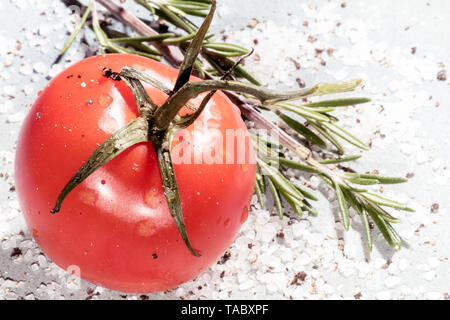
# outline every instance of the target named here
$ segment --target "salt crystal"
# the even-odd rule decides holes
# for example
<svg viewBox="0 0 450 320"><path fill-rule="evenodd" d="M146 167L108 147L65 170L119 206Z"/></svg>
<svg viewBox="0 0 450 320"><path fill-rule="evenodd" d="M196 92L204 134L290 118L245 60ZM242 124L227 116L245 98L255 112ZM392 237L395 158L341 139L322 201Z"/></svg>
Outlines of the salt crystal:
<svg viewBox="0 0 450 320"><path fill-rule="evenodd" d="M436 275L435 271L428 271L430 272L426 272L424 275L424 279L428 281L432 281L436 276Z"/></svg>
<svg viewBox="0 0 450 320"><path fill-rule="evenodd" d="M314 176L312 176L309 181L310 187L315 190L318 188L321 182L321 181L318 177Z"/></svg>
<svg viewBox="0 0 450 320"><path fill-rule="evenodd" d="M375 268L379 268L383 267L386 263L386 260L381 258L377 258L376 260L375 258L374 264Z"/></svg>
<svg viewBox="0 0 450 320"><path fill-rule="evenodd" d="M33 256L31 250L27 250L25 254L23 256L24 261L28 262L32 260Z"/></svg>
<svg viewBox="0 0 450 320"><path fill-rule="evenodd" d="M48 265L47 260L45 256L41 254L42 255L38 255L37 259L37 263L38 262L40 267L42 268L46 268Z"/></svg>
<svg viewBox="0 0 450 320"><path fill-rule="evenodd" d="M257 232L256 239L263 242L269 242L273 240L277 233L277 229L274 225L274 224L269 223L261 227Z"/></svg>
<svg viewBox="0 0 450 320"><path fill-rule="evenodd" d="M177 296L181 297L182 296L185 294L185 289L181 287L180 287L178 288L177 288L175 292Z"/></svg>
<svg viewBox="0 0 450 320"><path fill-rule="evenodd" d="M10 72L4 71L0 73L0 77L7 81L10 79L11 74L9 73Z"/></svg>
<svg viewBox="0 0 450 320"><path fill-rule="evenodd" d="M48 74L49 76L53 78L54 77L60 73L63 69L63 66L62 66L58 64L54 64L51 68Z"/></svg>
<svg viewBox="0 0 450 320"><path fill-rule="evenodd" d="M33 70L37 73L41 74L45 74L46 73L48 69L47 65L41 62L36 62L38 63L33 64Z"/></svg>
<svg viewBox="0 0 450 320"><path fill-rule="evenodd" d="M308 235L305 235L304 238L309 244L315 246L319 246L322 242L323 244L324 238L323 240L323 235L322 235L318 233L311 234L313 233L308 233Z"/></svg>
<svg viewBox="0 0 450 320"><path fill-rule="evenodd" d="M353 263L349 260L340 260L338 263L338 269L341 275L347 278L353 275L355 271Z"/></svg>
<svg viewBox="0 0 450 320"><path fill-rule="evenodd" d="M428 156L424 153L420 153L416 155L416 160L418 164L423 164L428 161L429 161Z"/></svg>
<svg viewBox="0 0 450 320"><path fill-rule="evenodd" d="M32 94L34 90L32 85L28 84L25 84L23 88L23 90L25 94L25 95L29 96L28 95Z"/></svg>
<svg viewBox="0 0 450 320"><path fill-rule="evenodd" d="M15 281L8 279L2 284L3 289L4 288L14 288L16 287L18 283Z"/></svg>
<svg viewBox="0 0 450 320"><path fill-rule="evenodd" d="M399 277L392 276L387 278L386 278L384 283L387 288L393 288L399 285L401 280Z"/></svg>
<svg viewBox="0 0 450 320"><path fill-rule="evenodd" d="M410 155L412 154L414 149L413 149L414 147L409 144L402 144L400 147L401 152L406 155Z"/></svg>
<svg viewBox="0 0 450 320"><path fill-rule="evenodd" d="M380 291L382 292L378 292L375 296L376 299L379 300L387 300L391 299L391 293L388 291Z"/></svg>
<svg viewBox="0 0 450 320"><path fill-rule="evenodd" d="M276 284L272 282L271 282L267 284L266 288L268 292L273 293L277 292L278 288Z"/></svg>
<svg viewBox="0 0 450 320"><path fill-rule="evenodd" d="M399 274L400 269L399 271L398 266L396 263L391 263L388 268L387 270L390 275L395 275Z"/></svg>
<svg viewBox="0 0 450 320"><path fill-rule="evenodd" d="M94 294L102 294L104 292L104 288L99 286L97 286L94 291Z"/></svg>
<svg viewBox="0 0 450 320"><path fill-rule="evenodd" d="M9 110L13 108L13 102L10 100L7 101L2 104L0 104L0 114L3 114L9 112Z"/></svg>
<svg viewBox="0 0 450 320"><path fill-rule="evenodd" d="M33 70L31 66L26 62L24 62L19 69L19 72L24 75L31 75Z"/></svg>
<svg viewBox="0 0 450 320"><path fill-rule="evenodd" d="M248 278L247 274L243 273L238 273L237 278L238 283L242 283L248 280Z"/></svg>
<svg viewBox="0 0 450 320"><path fill-rule="evenodd" d="M426 289L423 285L421 285L417 288L420 294L424 294L427 290Z"/></svg>
<svg viewBox="0 0 450 320"><path fill-rule="evenodd" d="M411 294L411 290L408 286L404 285L403 284L400 288L400 292L404 295L408 295Z"/></svg>
<svg viewBox="0 0 450 320"><path fill-rule="evenodd" d="M298 268L302 267L311 263L311 259L309 255L304 253L302 254L300 254L300 256L296 258L294 262L293 267L297 269Z"/></svg>
<svg viewBox="0 0 450 320"><path fill-rule="evenodd" d="M41 24L38 29L39 35L44 36L44 37L49 35L52 31L52 25L48 24Z"/></svg>
<svg viewBox="0 0 450 320"><path fill-rule="evenodd" d="M239 285L239 290L244 291L249 289L255 286L255 282L252 280L248 280L244 282Z"/></svg>
<svg viewBox="0 0 450 320"><path fill-rule="evenodd" d="M414 230L410 229L402 229L398 231L398 232L401 237L402 238L406 240L407 240L411 239L414 235Z"/></svg>
<svg viewBox="0 0 450 320"><path fill-rule="evenodd" d="M9 207L13 209L18 210L20 209L20 205L18 201L9 201L8 203Z"/></svg>
<svg viewBox="0 0 450 320"><path fill-rule="evenodd" d="M294 239L299 239L303 234L305 230L305 226L303 224L299 223L296 223L292 225L291 224L292 232Z"/></svg>
<svg viewBox="0 0 450 320"><path fill-rule="evenodd" d="M438 292L429 292L426 294L426 298L429 300L437 300L441 298L442 296L442 294Z"/></svg>
<svg viewBox="0 0 450 320"><path fill-rule="evenodd" d="M7 85L3 87L3 94L7 96L14 96L16 92L16 88L14 86L10 85Z"/></svg>
<svg viewBox="0 0 450 320"><path fill-rule="evenodd" d="M79 283L78 281L68 281L66 284L67 289L74 291L79 289L80 288Z"/></svg>
<svg viewBox="0 0 450 320"><path fill-rule="evenodd" d="M56 50L57 49L59 51L63 49L64 47L64 43L62 42L56 42L54 46Z"/></svg>
<svg viewBox="0 0 450 320"><path fill-rule="evenodd" d="M24 299L27 300L34 300L36 299L34 295L35 294L30 293L26 295L25 295Z"/></svg>
<svg viewBox="0 0 450 320"><path fill-rule="evenodd" d="M1 244L1 248L4 250L6 250L14 247L15 245L15 243L11 241L9 240L11 239L4 239Z"/></svg>
<svg viewBox="0 0 450 320"><path fill-rule="evenodd" d="M10 115L9 117L8 115L7 122L10 123L17 123L23 121L23 120L25 117L25 113L21 111Z"/></svg>
<svg viewBox="0 0 450 320"><path fill-rule="evenodd" d="M370 266L368 264L364 263L365 264L360 264L358 267L358 277L362 279L365 279L370 272L371 270Z"/></svg>
<svg viewBox="0 0 450 320"><path fill-rule="evenodd" d="M323 286L323 290L326 295L333 295L331 294L335 293L335 289L332 285L328 284L326 284Z"/></svg>
<svg viewBox="0 0 450 320"><path fill-rule="evenodd" d="M404 271L408 268L408 264L409 265L407 260L405 259L401 259L398 264L399 269L400 271Z"/></svg>
<svg viewBox="0 0 450 320"><path fill-rule="evenodd" d="M431 269L436 269L438 267L439 263L439 259L438 259L434 257L429 257L427 260L428 264Z"/></svg>
<svg viewBox="0 0 450 320"><path fill-rule="evenodd" d="M320 272L318 270L314 269L310 271L309 274L312 278L317 278L315 279L319 278L320 274ZM317 279L317 283L321 282L320 278L318 281Z"/></svg>
<svg viewBox="0 0 450 320"><path fill-rule="evenodd" d="M292 252L286 251L284 251L281 256L281 259L283 263L291 262L294 261Z"/></svg>

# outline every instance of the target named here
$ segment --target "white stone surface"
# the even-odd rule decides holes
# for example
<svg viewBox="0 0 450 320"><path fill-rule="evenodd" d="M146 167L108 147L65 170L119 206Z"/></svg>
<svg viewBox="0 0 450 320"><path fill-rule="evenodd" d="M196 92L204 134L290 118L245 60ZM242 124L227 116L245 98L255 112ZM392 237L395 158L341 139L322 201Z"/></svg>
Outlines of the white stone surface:
<svg viewBox="0 0 450 320"><path fill-rule="evenodd" d="M231 249L231 258L223 265L215 265L195 279L167 292L147 295L152 299L236 299L245 298L266 299L448 299L450 286L449 260L450 226L449 207L450 111L449 80L437 81L437 73L450 65L448 33L450 26L450 2L445 0L427 1L416 0L340 1L311 0L255 1L221 0L213 29L219 34L222 29L230 42L255 47L255 54L246 61L246 68L268 85L282 89L297 88L297 77L307 84L358 77L364 78L365 84L356 94L371 97L372 103L337 111L345 128L372 144L372 149L353 165L357 170L368 171L376 169L383 174L405 176L409 173L415 174L406 185L385 186L384 195L400 199L416 209L416 213L394 212L402 220L396 226L406 243L398 252L387 247L378 231L374 231L374 251L367 253L362 225L355 219L351 232L345 234L340 224L335 224L337 206L328 202L334 198L316 178L309 181L320 199L316 205L319 215L288 225L288 218L282 221L263 210L258 210L255 202L249 218ZM78 18L70 13L59 0L2 0L0 15L3 25L0 35L0 75L3 86L0 95L0 232L0 298L50 299L140 299L141 295L126 295L98 287L84 281L78 282L44 256L28 232L19 209L15 192L10 190L14 183L13 162L16 142L21 122L36 94L47 82L47 77L53 77L66 66L81 59L95 49L95 42L81 46L79 37L60 63L52 67L52 63ZM285 234L284 241L270 241L281 228ZM246 27L252 17L260 22L253 28ZM304 281L293 281L299 273L306 273ZM440 209L431 214L430 207L436 202ZM298 71L291 58L300 63L301 67ZM10 256L15 247L21 250Z"/></svg>

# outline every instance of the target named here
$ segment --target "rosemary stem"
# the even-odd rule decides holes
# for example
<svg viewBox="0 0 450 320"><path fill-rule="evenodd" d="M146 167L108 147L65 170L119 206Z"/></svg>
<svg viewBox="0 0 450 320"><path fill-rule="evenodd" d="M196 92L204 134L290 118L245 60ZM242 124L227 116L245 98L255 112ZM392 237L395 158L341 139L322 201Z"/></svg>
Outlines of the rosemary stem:
<svg viewBox="0 0 450 320"><path fill-rule="evenodd" d="M111 0L95 0L99 3L104 7L110 12L119 20L125 24L129 26L138 33L143 36L154 36L160 34L157 32L142 21L136 17L120 6L116 4ZM155 43L155 47L160 51L168 62L174 66L178 67L182 64L184 57L183 53L177 46L173 45L166 45Z"/></svg>

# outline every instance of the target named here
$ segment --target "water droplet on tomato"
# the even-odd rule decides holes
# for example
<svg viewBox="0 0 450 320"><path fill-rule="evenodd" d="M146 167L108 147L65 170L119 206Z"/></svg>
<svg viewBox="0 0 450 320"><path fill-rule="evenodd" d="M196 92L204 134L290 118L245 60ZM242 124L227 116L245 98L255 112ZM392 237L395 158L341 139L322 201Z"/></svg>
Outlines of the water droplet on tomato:
<svg viewBox="0 0 450 320"><path fill-rule="evenodd" d="M156 189L157 188L152 188L145 193L144 197L144 201L150 208L154 209L158 207L162 202L161 197Z"/></svg>
<svg viewBox="0 0 450 320"><path fill-rule="evenodd" d="M141 236L147 237L150 236L155 233L156 229L155 224L150 220L142 220L144 221L140 221L137 226L137 233Z"/></svg>
<svg viewBox="0 0 450 320"><path fill-rule="evenodd" d="M99 121L98 123L99 127L100 128L105 132L110 134L115 132L119 127L119 125L116 119L115 119L108 114L105 114Z"/></svg>
<svg viewBox="0 0 450 320"><path fill-rule="evenodd" d="M146 68L143 66L139 64L134 64L133 67L140 70L141 71L146 71Z"/></svg>
<svg viewBox="0 0 450 320"><path fill-rule="evenodd" d="M214 105L211 106L210 109L211 114L216 117L220 117L222 116L222 112L220 107L219 106L214 104Z"/></svg>
<svg viewBox="0 0 450 320"><path fill-rule="evenodd" d="M231 222L230 218L226 219L224 222L224 226L227 227L230 225L230 220Z"/></svg>
<svg viewBox="0 0 450 320"><path fill-rule="evenodd" d="M88 205L93 206L97 200L98 196L95 191L91 190L83 190L79 192L79 198L83 203Z"/></svg>
<svg viewBox="0 0 450 320"><path fill-rule="evenodd" d="M133 165L131 169L137 172L139 172L141 170L139 164L137 163L133 163Z"/></svg>
<svg viewBox="0 0 450 320"><path fill-rule="evenodd" d="M113 98L110 96L106 94L102 93L99 97L99 102L100 106L104 107L108 107L113 102Z"/></svg>
<svg viewBox="0 0 450 320"><path fill-rule="evenodd" d="M245 206L243 210L241 215L240 222L243 223L248 219L248 206Z"/></svg>
<svg viewBox="0 0 450 320"><path fill-rule="evenodd" d="M104 184L102 185L106 184L106 181L105 180L101 180L101 184Z"/></svg>
<svg viewBox="0 0 450 320"><path fill-rule="evenodd" d="M36 238L39 236L39 233L37 229L33 228L32 233L33 237Z"/></svg>
<svg viewBox="0 0 450 320"><path fill-rule="evenodd" d="M219 121L215 119L209 119L207 122L207 127L210 129L217 129L221 127L219 126L221 126Z"/></svg>

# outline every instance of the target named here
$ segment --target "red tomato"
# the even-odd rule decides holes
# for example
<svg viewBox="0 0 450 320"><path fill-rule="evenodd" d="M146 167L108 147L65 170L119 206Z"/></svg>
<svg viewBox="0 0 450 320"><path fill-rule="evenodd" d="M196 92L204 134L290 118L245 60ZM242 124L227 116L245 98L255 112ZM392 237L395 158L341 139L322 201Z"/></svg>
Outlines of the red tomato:
<svg viewBox="0 0 450 320"><path fill-rule="evenodd" d="M234 146L234 153L247 152L246 163L218 164L214 163L188 164L182 163L174 164L188 236L194 248L202 255L198 258L192 255L184 243L170 214L163 191L162 182L155 152L151 142L140 143L128 149L95 172L72 191L62 205L61 211L54 215L50 213L61 190L97 147L115 131L139 116L132 92L122 81L118 82L102 77L102 68L107 67L118 72L126 65L138 67L173 87L178 71L152 60L137 56L113 54L88 58L70 67L53 79L41 93L24 122L18 142L15 167L17 191L27 225L34 238L48 257L63 268L74 265L80 268L82 278L104 287L127 292L150 292L168 289L191 279L214 263L232 242L247 217L249 204L253 191L256 167L249 139ZM241 129L244 136L248 133L239 111L222 92L217 92L201 116L185 131L196 137L192 140L180 138L181 132L174 137L172 150L181 142L190 148L207 152L221 144L225 145L224 137L227 129ZM145 86L149 96L160 106L168 97L156 89ZM199 105L199 98L191 102Z"/></svg>

